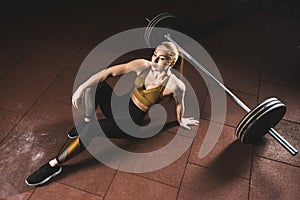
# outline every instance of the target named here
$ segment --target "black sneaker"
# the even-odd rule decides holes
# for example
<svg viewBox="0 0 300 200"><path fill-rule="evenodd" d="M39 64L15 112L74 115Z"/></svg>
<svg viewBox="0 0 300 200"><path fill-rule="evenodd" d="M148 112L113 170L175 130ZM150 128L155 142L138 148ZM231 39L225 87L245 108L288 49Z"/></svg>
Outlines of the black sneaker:
<svg viewBox="0 0 300 200"><path fill-rule="evenodd" d="M46 163L31 175L25 180L26 184L30 186L35 186L43 184L50 180L53 177L57 175L62 172L62 167L60 166L51 167L49 163Z"/></svg>
<svg viewBox="0 0 300 200"><path fill-rule="evenodd" d="M78 133L77 128L80 132L88 123L89 122L83 121L79 123L77 127L73 127L68 133L68 137L71 139L73 139L77 138L79 134Z"/></svg>

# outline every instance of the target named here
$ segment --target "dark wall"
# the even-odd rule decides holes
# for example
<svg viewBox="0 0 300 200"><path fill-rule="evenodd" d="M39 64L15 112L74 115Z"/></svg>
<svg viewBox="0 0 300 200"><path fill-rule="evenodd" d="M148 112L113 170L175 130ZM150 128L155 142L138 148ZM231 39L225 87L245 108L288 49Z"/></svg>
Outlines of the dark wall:
<svg viewBox="0 0 300 200"><path fill-rule="evenodd" d="M200 37L238 17L247 13L255 11L276 13L280 15L292 16L297 17L300 6L300 2L296 0L203 0L155 0L145 1L139 0L119 1L109 0L105 1L101 0L46 0L42 1L34 0L0 0L0 23L16 23L40 20L42 22L45 17L45 23L47 23L46 18L50 16L56 20L73 16L76 21L79 17L93 20L97 19L104 26L115 25L119 27L118 31L133 28L140 27L147 24L145 17L152 17L161 12L169 12L177 17L178 28L184 30L185 33L195 37Z"/></svg>

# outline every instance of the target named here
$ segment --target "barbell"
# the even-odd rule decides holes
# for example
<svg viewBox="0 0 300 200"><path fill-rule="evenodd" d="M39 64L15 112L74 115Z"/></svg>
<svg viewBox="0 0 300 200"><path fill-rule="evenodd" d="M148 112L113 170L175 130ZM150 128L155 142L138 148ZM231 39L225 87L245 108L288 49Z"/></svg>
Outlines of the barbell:
<svg viewBox="0 0 300 200"><path fill-rule="evenodd" d="M293 155L295 155L299 152L272 127L275 127L283 117L286 111L286 106L275 97L269 98L264 101L251 110L248 106L247 106L236 96L223 84L215 77L195 59L184 49L175 41L167 31L169 27L167 27L166 32L160 34L161 37L176 45L186 59L190 61L202 70L208 77L212 79L231 96L233 100L247 112L247 113L243 118L238 124L236 128L235 133L237 137L242 143L247 144L251 144L255 143L264 136L264 135L268 133L274 138ZM174 16L167 13L160 13L150 20L148 18L147 21L149 22L145 30L144 38L146 43L150 46L151 35L155 27L163 21L167 19L174 18Z"/></svg>

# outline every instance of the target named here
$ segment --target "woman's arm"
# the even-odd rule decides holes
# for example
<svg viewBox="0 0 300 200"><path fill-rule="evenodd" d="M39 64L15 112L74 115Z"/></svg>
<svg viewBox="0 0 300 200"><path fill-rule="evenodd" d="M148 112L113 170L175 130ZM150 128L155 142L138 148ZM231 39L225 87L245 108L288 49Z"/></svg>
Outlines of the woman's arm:
<svg viewBox="0 0 300 200"><path fill-rule="evenodd" d="M177 121L179 122L180 126L187 129L191 129L192 128L187 125L198 125L199 121L194 119L194 117L191 117L187 118L183 117L185 109L184 99L185 95L186 87L184 83L182 81L178 80L177 88L174 94L174 96L176 103L176 109Z"/></svg>
<svg viewBox="0 0 300 200"><path fill-rule="evenodd" d="M117 76L125 74L132 71L136 71L137 72L143 70L148 64L147 60L142 59L139 59L131 61L130 62L113 66L107 69L105 69L91 76L89 79L79 86L80 87L84 90L89 87L105 80L107 77L112 76Z"/></svg>
<svg viewBox="0 0 300 200"><path fill-rule="evenodd" d="M72 97L72 103L73 105L77 110L79 101L82 96L84 91L88 88L101 82L108 78L110 76L117 76L121 75L134 71L138 73L143 70L147 67L149 66L148 61L144 59L136 59L138 60L134 60L127 63L116 65L106 69L102 70L99 72L93 75L86 81L80 85L74 93Z"/></svg>
<svg viewBox="0 0 300 200"><path fill-rule="evenodd" d="M174 94L174 98L176 103L176 114L177 120L179 123L180 124L182 120L181 120L183 116L185 108L184 101L185 92L186 88L184 84L180 85L182 86L179 86Z"/></svg>

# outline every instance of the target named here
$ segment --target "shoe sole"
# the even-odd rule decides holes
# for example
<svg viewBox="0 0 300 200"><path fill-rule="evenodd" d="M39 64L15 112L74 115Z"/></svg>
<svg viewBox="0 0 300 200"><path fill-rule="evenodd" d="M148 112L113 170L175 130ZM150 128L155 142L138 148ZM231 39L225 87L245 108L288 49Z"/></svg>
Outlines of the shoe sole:
<svg viewBox="0 0 300 200"><path fill-rule="evenodd" d="M73 139L77 138L78 136L79 135L75 136L70 136L68 133L68 138Z"/></svg>
<svg viewBox="0 0 300 200"><path fill-rule="evenodd" d="M42 181L38 183L32 184L28 183L26 178L25 182L26 184L30 186L34 186L41 185L45 183L51 179L52 178L56 176L62 172L62 167L60 167L60 169L56 172L48 177Z"/></svg>

